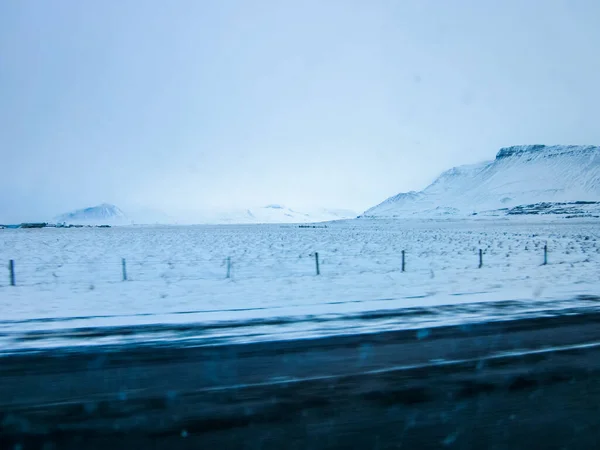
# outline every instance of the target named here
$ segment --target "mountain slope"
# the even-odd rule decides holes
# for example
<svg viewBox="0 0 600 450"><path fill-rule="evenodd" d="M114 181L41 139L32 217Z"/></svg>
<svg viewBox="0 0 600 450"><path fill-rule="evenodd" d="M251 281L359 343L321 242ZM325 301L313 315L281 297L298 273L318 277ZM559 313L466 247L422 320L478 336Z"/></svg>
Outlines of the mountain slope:
<svg viewBox="0 0 600 450"><path fill-rule="evenodd" d="M495 160L474 165L456 167L445 172L423 191L402 193L388 199L365 212L363 216L378 217L439 216L460 216L492 210L505 210L519 206L536 204L542 202L563 202L600 201L600 147L592 146L556 146L531 145L504 148L499 151Z"/></svg>

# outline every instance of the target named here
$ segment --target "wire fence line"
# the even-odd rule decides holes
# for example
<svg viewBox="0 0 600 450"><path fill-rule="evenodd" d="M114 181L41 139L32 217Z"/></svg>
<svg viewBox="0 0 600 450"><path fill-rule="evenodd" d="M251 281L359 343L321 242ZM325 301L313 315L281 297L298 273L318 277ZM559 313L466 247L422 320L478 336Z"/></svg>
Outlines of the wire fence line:
<svg viewBox="0 0 600 450"><path fill-rule="evenodd" d="M223 257L165 258L151 257L143 260L138 257L109 260L93 260L54 262L23 260L9 260L5 277L0 277L0 286L29 286L55 284L98 283L110 283L161 280L171 282L194 280L248 279L311 276L335 276L371 273L378 274L395 273L430 273L448 270L468 271L472 269L513 268L563 264L600 263L600 249L594 248L572 252L568 250L549 251L548 244L517 252L498 248L480 248L389 252L355 253L333 251L301 253L295 256L287 254L256 255L246 252L240 255Z"/></svg>

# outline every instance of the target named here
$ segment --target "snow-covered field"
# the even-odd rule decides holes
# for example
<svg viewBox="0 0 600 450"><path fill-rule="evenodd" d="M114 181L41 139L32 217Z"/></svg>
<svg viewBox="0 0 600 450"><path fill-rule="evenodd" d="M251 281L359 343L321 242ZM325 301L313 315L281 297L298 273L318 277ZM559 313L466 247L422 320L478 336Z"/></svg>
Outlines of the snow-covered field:
<svg viewBox="0 0 600 450"><path fill-rule="evenodd" d="M260 319L286 318L286 327L270 327L284 332L285 336L309 334L328 328L329 332L346 332L351 325L344 318L376 311L434 307L456 304L474 304L478 306L443 315L444 324L461 314L461 319L487 318L484 302L516 300L521 311L544 310L596 304L592 297L600 293L600 228L597 221L513 221L402 221L360 220L327 224L327 228L302 228L292 225L182 226L15 230L0 230L0 253L6 268L10 259L15 260L15 287L9 285L9 268L0 271L0 346L15 345L15 335L89 327L197 323L209 324ZM407 321L383 316L377 327L398 327ZM406 273L401 271L401 251L406 251ZM21 347L40 345L39 340L23 340ZM127 281L122 281L122 257L126 260ZM543 246L548 245L548 265L543 265ZM319 252L320 276L316 276L315 252ZM483 267L479 269L479 249L483 249ZM422 313L420 323L431 323ZM337 320L306 320L333 317ZM228 257L231 262L228 279Z"/></svg>

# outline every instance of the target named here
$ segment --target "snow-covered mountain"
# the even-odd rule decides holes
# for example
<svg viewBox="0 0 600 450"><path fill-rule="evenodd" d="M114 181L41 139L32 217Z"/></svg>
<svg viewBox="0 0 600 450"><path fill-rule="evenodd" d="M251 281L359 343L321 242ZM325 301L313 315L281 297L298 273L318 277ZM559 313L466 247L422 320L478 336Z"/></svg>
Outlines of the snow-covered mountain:
<svg viewBox="0 0 600 450"><path fill-rule="evenodd" d="M596 210L596 202L600 202L600 146L564 146L526 145L504 148L499 151L495 160L478 164L452 168L439 176L432 184L422 191L399 194L366 211L363 217L460 216L496 212L502 214L522 214L525 210L535 214L539 204L545 204L544 211L557 211L550 204L562 205L579 213L587 209Z"/></svg>
<svg viewBox="0 0 600 450"><path fill-rule="evenodd" d="M68 213L62 214L54 218L54 221L58 223L77 224L124 224L128 223L128 219L124 213L115 205L105 203L100 205L76 210Z"/></svg>

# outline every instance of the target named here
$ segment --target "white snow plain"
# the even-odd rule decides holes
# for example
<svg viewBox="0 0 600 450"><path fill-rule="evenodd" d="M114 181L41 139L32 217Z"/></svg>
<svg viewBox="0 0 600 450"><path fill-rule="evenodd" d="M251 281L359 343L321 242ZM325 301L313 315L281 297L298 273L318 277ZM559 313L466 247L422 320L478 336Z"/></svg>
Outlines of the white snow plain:
<svg viewBox="0 0 600 450"><path fill-rule="evenodd" d="M600 284L600 228L597 220L515 220L448 221L424 220L355 220L330 223L310 228L288 225L172 226L17 230L0 230L0 251L6 268L10 259L14 259L16 286L9 286L9 269L0 270L0 351L56 346L108 344L118 342L171 339L218 342L217 338L241 340L285 339L318 335L440 325L478 320L496 320L520 314L544 314L577 307L596 308ZM406 273L401 271L401 250L406 250ZM127 281L122 281L122 257L126 260ZM320 275L316 275L315 251L319 253ZM548 248L548 265L543 265L545 244ZM479 268L479 249L483 250L483 268ZM228 270L227 257L231 260L230 278L226 278ZM182 324L190 325L182 334Z"/></svg>

